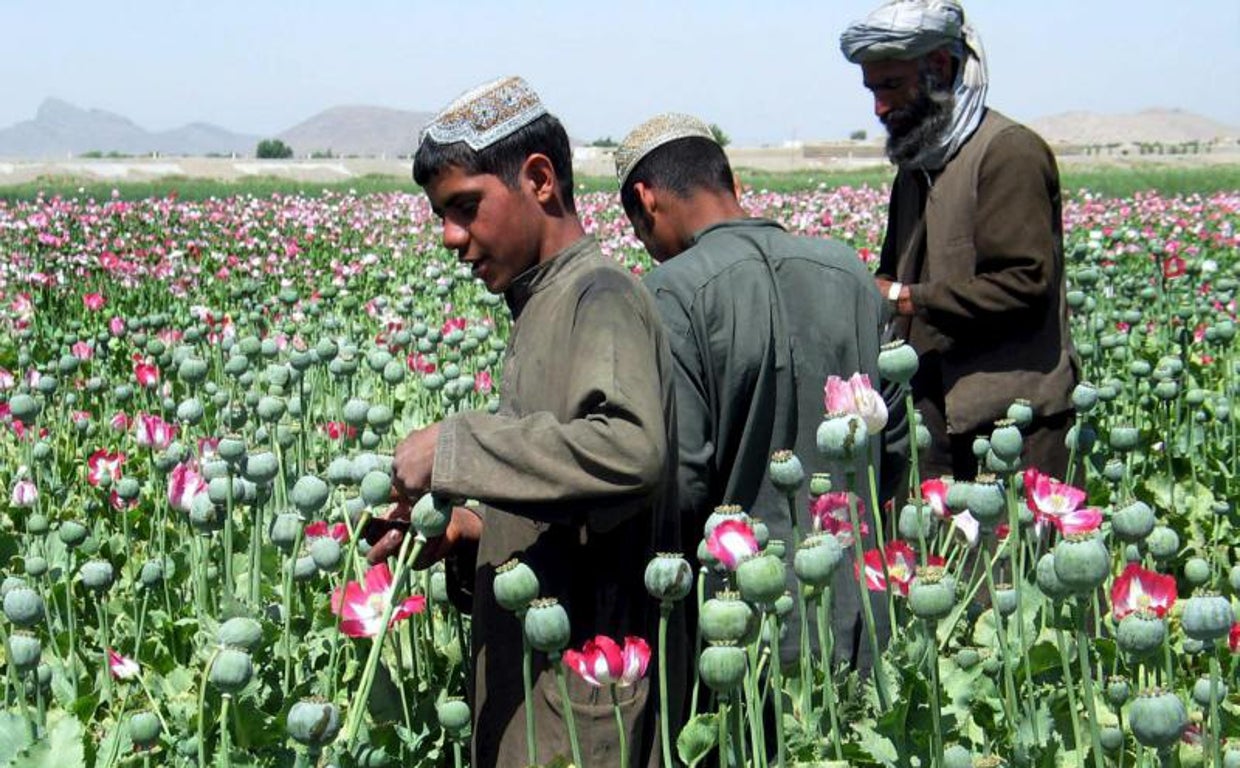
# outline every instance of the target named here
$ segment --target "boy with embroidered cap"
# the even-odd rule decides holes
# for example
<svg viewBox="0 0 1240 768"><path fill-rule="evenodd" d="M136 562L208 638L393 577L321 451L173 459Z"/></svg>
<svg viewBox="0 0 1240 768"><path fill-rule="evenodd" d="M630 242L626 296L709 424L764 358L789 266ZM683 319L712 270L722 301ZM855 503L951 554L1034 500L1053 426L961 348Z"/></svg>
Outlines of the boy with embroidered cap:
<svg viewBox="0 0 1240 768"><path fill-rule="evenodd" d="M895 314L893 329L919 352L921 364L911 384L915 403L931 436L930 450L920 453L922 477L951 474L958 479L973 479L979 468L972 449L975 437L988 435L1017 397L1029 400L1035 415L1022 429L1024 463L1061 478L1067 472L1069 451L1064 445L1073 417L1070 396L1078 377L1066 308L1059 176L1053 153L1036 133L986 106L988 75L982 42L956 0L899 0L885 3L843 32L839 44L846 59L861 66L865 87L873 93L875 113L888 131L887 155L899 168L892 190L877 282Z"/></svg>
<svg viewBox="0 0 1240 768"><path fill-rule="evenodd" d="M574 209L570 145L563 127L522 79L508 77L471 90L447 107L424 130L414 161L414 175L443 223L443 241L492 292L502 293L514 318L504 361L499 412L463 412L410 434L395 451L393 489L408 501L426 491L483 502L480 515L458 508L444 537L427 545L432 557L447 555L450 574L462 574L460 587L472 593L473 693L473 766L523 766L528 762L522 677L522 626L516 615L498 605L492 589L496 568L516 557L531 567L539 579L541 597L555 597L567 611L571 625L570 649L596 636L654 638L659 610L642 583L645 565L654 552L680 548L674 505L675 424L671 364L663 329L648 293L584 231ZM609 693L568 674L568 689L585 764L614 766L618 759L618 734ZM557 685L546 655L536 652L533 704L537 743L532 754L539 765L571 752ZM657 764L657 718L652 666L649 676L619 691L632 767ZM400 534L390 534L376 546L377 558L392 553ZM668 667L685 665L682 630ZM670 694L677 715L682 692Z"/></svg>
<svg viewBox="0 0 1240 768"><path fill-rule="evenodd" d="M793 450L808 472L827 470L816 448L816 432L824 412L824 385L829 375L867 374L876 385L881 301L871 277L854 251L836 241L791 236L777 222L749 217L736 198L732 169L706 123L686 114L662 114L639 125L620 143L615 156L622 203L636 234L659 265L644 278L666 326L675 363L678 431L678 508L687 528L700 539L706 518L718 504L736 504L767 525L772 538L785 540L790 564L797 545L785 495L770 483L766 469L774 451ZM860 642L860 602L850 568L838 570L833 612L837 659L864 667L870 666L870 647ZM794 612L780 650L785 664L797 657L800 622ZM811 531L807 489L803 483L794 503L800 533ZM788 588L797 589L791 568L787 568Z"/></svg>

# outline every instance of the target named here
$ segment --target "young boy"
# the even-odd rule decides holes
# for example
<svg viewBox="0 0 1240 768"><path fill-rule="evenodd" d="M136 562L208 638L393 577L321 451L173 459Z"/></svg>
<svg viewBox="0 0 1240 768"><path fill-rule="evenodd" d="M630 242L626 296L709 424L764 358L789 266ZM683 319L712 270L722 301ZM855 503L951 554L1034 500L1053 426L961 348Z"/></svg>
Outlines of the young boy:
<svg viewBox="0 0 1240 768"><path fill-rule="evenodd" d="M594 238L586 235L574 209L570 145L564 128L521 78L506 78L473 89L448 106L424 129L414 162L414 175L443 223L443 240L490 290L504 295L514 320L505 356L499 412L464 412L409 435L394 453L394 489L407 500L427 491L482 501L480 516L459 508L445 537L428 545L434 556L448 556L450 573L467 574L461 587L472 591L473 683L473 765L482 768L527 764L522 668L522 628L516 616L496 603L492 585L497 566L517 557L537 573L541 597L556 597L570 615L572 648L601 633L619 640L633 634L654 641L659 609L643 588L643 568L655 551L681 548L675 511L675 424L670 353L651 298L624 268L602 254ZM568 683L585 764L614 766L619 750L609 691L596 689L570 673ZM536 653L534 697L538 763L571 753L557 686L544 655ZM657 705L649 677L619 692L632 766L656 764ZM390 534L375 547L379 558L394 552L400 534ZM684 667L683 631L669 665ZM677 714L683 691L668 695Z"/></svg>

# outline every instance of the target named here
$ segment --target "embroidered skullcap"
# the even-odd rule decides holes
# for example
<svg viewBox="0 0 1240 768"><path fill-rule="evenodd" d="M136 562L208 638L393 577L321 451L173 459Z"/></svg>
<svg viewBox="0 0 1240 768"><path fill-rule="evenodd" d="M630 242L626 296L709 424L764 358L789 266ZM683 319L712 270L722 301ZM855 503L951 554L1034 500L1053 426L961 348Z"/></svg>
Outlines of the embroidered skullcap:
<svg viewBox="0 0 1240 768"><path fill-rule="evenodd" d="M615 153L616 170L619 183L622 187L628 177L641 160L658 147L678 139L694 137L715 141L714 135L708 125L699 119L690 115L678 113L664 113L649 119L632 130L621 143Z"/></svg>
<svg viewBox="0 0 1240 768"><path fill-rule="evenodd" d="M440 144L463 142L475 151L480 151L549 113L537 93L521 77L511 76L491 81L467 91L442 110L421 132L419 144L429 138Z"/></svg>
<svg viewBox="0 0 1240 768"><path fill-rule="evenodd" d="M962 6L953 0L890 0L871 12L865 19L854 22L841 34L840 49L849 62L859 63L893 59L904 60L915 59L940 48L949 47L957 58L961 56L967 29Z"/></svg>

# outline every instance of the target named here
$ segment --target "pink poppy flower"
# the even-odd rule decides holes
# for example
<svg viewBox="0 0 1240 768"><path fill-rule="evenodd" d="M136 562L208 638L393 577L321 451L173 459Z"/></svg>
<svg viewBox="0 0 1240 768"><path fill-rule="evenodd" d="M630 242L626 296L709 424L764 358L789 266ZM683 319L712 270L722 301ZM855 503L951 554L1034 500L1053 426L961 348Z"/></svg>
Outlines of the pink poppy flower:
<svg viewBox="0 0 1240 768"><path fill-rule="evenodd" d="M1025 470L1023 477L1027 506L1034 514L1035 523L1039 532L1044 524L1054 522L1054 518L1066 515L1077 511L1086 500L1085 491L1061 482L1031 467ZM1087 518L1080 522L1087 522Z"/></svg>
<svg viewBox="0 0 1240 768"><path fill-rule="evenodd" d="M205 493L207 489L207 482L192 465L187 463L176 464L169 474L167 492L168 503L172 508L182 512L188 513L194 498L201 493Z"/></svg>
<svg viewBox="0 0 1240 768"><path fill-rule="evenodd" d="M1230 628L1228 640L1229 648L1232 653L1240 653L1240 622L1235 622Z"/></svg>
<svg viewBox="0 0 1240 768"><path fill-rule="evenodd" d="M132 424L132 419L125 413L119 411L112 416L109 422L110 427L115 431L120 432L127 432Z"/></svg>
<svg viewBox="0 0 1240 768"><path fill-rule="evenodd" d="M840 491L823 494L810 500L809 509L815 530L834 534L843 547L851 546L854 540L849 509L849 492ZM861 499L856 500L858 518L862 535L868 535L869 531L868 525L865 521L865 506Z"/></svg>
<svg viewBox="0 0 1240 768"><path fill-rule="evenodd" d="M199 462L204 463L214 459L217 453L220 440L218 437L204 437L198 439L197 443L198 451L198 458Z"/></svg>
<svg viewBox="0 0 1240 768"><path fill-rule="evenodd" d="M932 508L937 516L943 519L951 518L951 513L946 502L948 486L941 478L933 478L921 482L921 494L923 501Z"/></svg>
<svg viewBox="0 0 1240 768"><path fill-rule="evenodd" d="M1163 260L1162 269L1164 278L1171 279L1179 277L1186 273L1186 262L1183 257L1176 255L1172 255Z"/></svg>
<svg viewBox="0 0 1240 768"><path fill-rule="evenodd" d="M160 373L158 367L151 363L143 361L136 361L134 367L134 375L139 385L145 388L152 388L158 384L160 377Z"/></svg>
<svg viewBox="0 0 1240 768"><path fill-rule="evenodd" d="M1129 563L1121 575L1114 580L1111 591L1112 615L1117 622L1136 610L1146 609L1161 617L1165 617L1177 598L1175 576L1161 574L1143 568L1135 563Z"/></svg>
<svg viewBox="0 0 1240 768"><path fill-rule="evenodd" d="M869 591L886 591L887 585L883 570L883 561L885 556L888 575L895 584L896 593L906 597L918 563L917 555L910 543L900 540L893 540L887 544L882 554L876 549L866 551L864 555L866 584ZM945 561L936 555L930 555L927 563L931 565L943 565ZM854 563L854 575L860 577L857 567Z"/></svg>
<svg viewBox="0 0 1240 768"><path fill-rule="evenodd" d="M643 677L650 661L651 651L646 641L636 636L625 636L623 649L608 636L599 635L585 643L581 651L567 649L563 655L564 663L590 685L597 687L608 685L627 687Z"/></svg>
<svg viewBox="0 0 1240 768"><path fill-rule="evenodd" d="M322 425L322 430L331 440L352 439L356 438L357 429L343 422L330 421Z"/></svg>
<svg viewBox="0 0 1240 768"><path fill-rule="evenodd" d="M474 381L474 387L476 392L483 395L489 395L493 388L492 375L487 371L480 371L475 374Z"/></svg>
<svg viewBox="0 0 1240 768"><path fill-rule="evenodd" d="M110 672L115 679L128 681L136 678L140 672L140 667L135 661L120 654L111 648L107 648L107 655Z"/></svg>
<svg viewBox="0 0 1240 768"><path fill-rule="evenodd" d="M177 427L156 415L140 413L136 421L135 436L138 445L160 451L164 450L175 440L177 433Z"/></svg>
<svg viewBox="0 0 1240 768"><path fill-rule="evenodd" d="M92 346L86 342L79 340L72 345L70 349L72 355L79 360L85 361L93 359L94 354L94 350Z"/></svg>
<svg viewBox="0 0 1240 768"><path fill-rule="evenodd" d="M885 402L880 394L871 385L868 375L855 372L849 379L845 380L837 376L829 376L824 388L826 413L833 415L856 414L864 421L870 435L878 434L887 424L888 414Z"/></svg>
<svg viewBox="0 0 1240 768"><path fill-rule="evenodd" d="M1093 532L1099 528L1103 519L1101 511L1095 508L1084 508L1058 515L1048 516L1050 521L1054 525L1061 535L1065 535Z"/></svg>
<svg viewBox="0 0 1240 768"><path fill-rule="evenodd" d="M122 477L122 466L125 459L125 454L118 452L110 452L100 449L92 453L87 462L88 468L87 479L89 484L96 487L106 478L113 483Z"/></svg>
<svg viewBox="0 0 1240 768"><path fill-rule="evenodd" d="M125 321L119 317L114 317L109 320L108 326L110 335L114 337L120 337L125 333L126 329Z"/></svg>
<svg viewBox="0 0 1240 768"><path fill-rule="evenodd" d="M350 582L332 592L332 611L341 617L340 630L349 637L373 637L377 635L385 612L389 604L394 601L392 575L386 562L369 567L362 582ZM412 615L425 610L426 600L424 596L416 595L406 598L398 604L393 613L389 626Z"/></svg>
<svg viewBox="0 0 1240 768"><path fill-rule="evenodd" d="M421 353L414 353L407 356L407 365L411 371L424 375L435 372L436 368L436 364Z"/></svg>
<svg viewBox="0 0 1240 768"><path fill-rule="evenodd" d="M740 520L725 520L714 528L707 540L706 545L710 554L729 570L735 570L739 563L757 553L759 548L754 532L749 524Z"/></svg>
<svg viewBox="0 0 1240 768"><path fill-rule="evenodd" d="M16 385L16 381L14 375L6 369L0 368L0 390L7 390L11 389Z"/></svg>
<svg viewBox="0 0 1240 768"><path fill-rule="evenodd" d="M329 537L335 539L340 543L344 543L348 541L348 527L343 523L337 523L329 526L327 522L319 520L311 523L305 526L304 534L307 539L312 539L325 537Z"/></svg>
<svg viewBox="0 0 1240 768"><path fill-rule="evenodd" d="M103 308L106 304L106 299L101 293L96 292L84 294L82 298L85 308L90 311L97 311Z"/></svg>
<svg viewBox="0 0 1240 768"><path fill-rule="evenodd" d="M29 480L24 479L16 482L13 487L11 493L11 506L18 508L32 508L38 500L39 495L38 490L34 483Z"/></svg>

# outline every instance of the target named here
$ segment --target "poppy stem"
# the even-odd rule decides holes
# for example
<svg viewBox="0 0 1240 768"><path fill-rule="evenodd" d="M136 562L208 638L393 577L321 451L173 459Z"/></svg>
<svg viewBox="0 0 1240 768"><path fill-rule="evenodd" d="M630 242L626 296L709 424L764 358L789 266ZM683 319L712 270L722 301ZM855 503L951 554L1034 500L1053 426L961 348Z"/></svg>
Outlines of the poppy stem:
<svg viewBox="0 0 1240 768"><path fill-rule="evenodd" d="M613 682L609 687L613 707L613 711L618 730L619 742L620 764L624 768L629 768L628 749L625 726L616 691L616 686Z"/></svg>
<svg viewBox="0 0 1240 768"><path fill-rule="evenodd" d="M557 652L549 655L563 703L564 717L569 737L574 766L584 766L581 755L575 724L575 720L570 699L568 693L565 673L560 654Z"/></svg>

